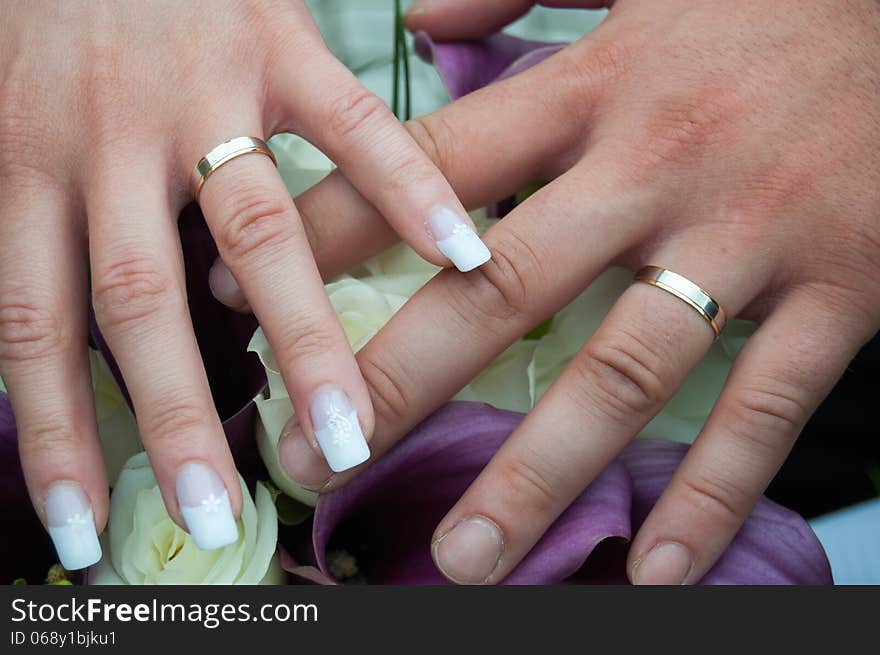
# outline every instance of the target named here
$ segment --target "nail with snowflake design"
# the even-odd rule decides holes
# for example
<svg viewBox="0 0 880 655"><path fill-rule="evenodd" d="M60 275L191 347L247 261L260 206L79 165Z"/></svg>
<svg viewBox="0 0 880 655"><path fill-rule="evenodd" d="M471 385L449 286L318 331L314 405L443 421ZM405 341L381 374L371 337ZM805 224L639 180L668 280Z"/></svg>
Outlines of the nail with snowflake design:
<svg viewBox="0 0 880 655"><path fill-rule="evenodd" d="M359 465L369 459L370 451L362 431L356 411L346 393L340 389L333 387L321 388L314 396L310 404L310 414L316 439L330 468L335 472L341 472Z"/></svg>
<svg viewBox="0 0 880 655"><path fill-rule="evenodd" d="M49 489L44 506L47 528L53 542L61 564L67 570L82 569L98 562L102 556L102 550L98 539L92 511L87 497L79 484L74 482L58 482Z"/></svg>
<svg viewBox="0 0 880 655"><path fill-rule="evenodd" d="M430 211L428 217L428 226L436 242L438 248L462 272L473 270L491 259L491 253L474 229L470 221L446 206L437 206Z"/></svg>
<svg viewBox="0 0 880 655"><path fill-rule="evenodd" d="M177 475L176 490L179 506L187 529L198 547L203 550L214 550L232 544L238 540L238 530L226 488L217 473L207 464L200 462L188 462L181 467Z"/></svg>

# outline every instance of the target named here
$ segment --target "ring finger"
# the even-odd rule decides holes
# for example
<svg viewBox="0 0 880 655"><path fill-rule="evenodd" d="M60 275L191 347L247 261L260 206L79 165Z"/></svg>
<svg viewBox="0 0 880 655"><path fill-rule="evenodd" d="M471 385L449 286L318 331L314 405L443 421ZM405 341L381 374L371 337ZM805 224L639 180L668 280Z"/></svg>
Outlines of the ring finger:
<svg viewBox="0 0 880 655"><path fill-rule="evenodd" d="M230 160L216 169L203 184L199 200L223 261L241 288L265 332L294 405L298 419L316 452L321 452L333 471L343 471L364 463L370 455L365 436L370 434L373 424L373 413L368 393L345 335L327 296L300 217L282 179L268 156L250 153ZM215 134L229 135L230 131L216 130Z"/></svg>
<svg viewBox="0 0 880 655"><path fill-rule="evenodd" d="M712 343L714 331L704 318L674 295L646 284L634 284L621 297L595 333L438 527L431 547L436 563L448 578L461 583L495 583L502 579L517 565L557 517L585 487L648 422L661 409ZM654 260L706 286L735 314L757 292L762 282L756 277L737 280L716 260L708 263L670 254L677 251L701 252L694 248L667 248L654 255Z"/></svg>

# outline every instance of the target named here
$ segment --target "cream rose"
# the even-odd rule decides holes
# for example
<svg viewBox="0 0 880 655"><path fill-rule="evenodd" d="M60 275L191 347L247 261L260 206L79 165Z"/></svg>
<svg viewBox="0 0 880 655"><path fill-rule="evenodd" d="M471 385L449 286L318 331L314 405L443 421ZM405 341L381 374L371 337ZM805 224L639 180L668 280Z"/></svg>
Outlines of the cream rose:
<svg viewBox="0 0 880 655"><path fill-rule="evenodd" d="M239 540L232 545L212 551L200 551L189 535L172 521L168 515L146 453L138 453L125 464L112 493L109 526L103 537L104 558L89 571L89 583L97 585L114 584L144 585L149 584L181 585L194 584L284 584L285 578L276 554L278 525L276 509L270 492L264 485L258 483L254 500L241 478L243 505L239 526Z"/></svg>

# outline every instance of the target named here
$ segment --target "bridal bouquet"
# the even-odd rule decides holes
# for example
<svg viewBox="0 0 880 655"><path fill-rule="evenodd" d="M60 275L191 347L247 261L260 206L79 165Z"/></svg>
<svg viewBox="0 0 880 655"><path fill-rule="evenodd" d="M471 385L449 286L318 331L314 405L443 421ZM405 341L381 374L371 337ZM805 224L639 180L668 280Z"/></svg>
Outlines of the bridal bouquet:
<svg viewBox="0 0 880 655"><path fill-rule="evenodd" d="M546 323L514 344L446 405L414 429L405 439L341 490L319 497L285 478L275 453L281 430L294 411L267 342L254 319L231 312L212 298L206 279L217 253L200 213L193 206L180 217L190 308L218 411L239 470L244 500L237 543L212 551L202 551L167 514L148 460L142 449L122 380L97 328L93 325L92 372L97 414L112 490L109 525L102 537L104 559L77 578L56 565L50 542L32 509L18 462L15 425L8 400L0 387L0 488L6 511L6 537L0 547L1 581L104 584L429 584L446 582L430 560L431 532L596 327L632 277L626 270L609 269L584 293ZM737 352L751 331L750 324L733 321L661 414L567 509L505 582L510 584L625 583L626 545L659 497L709 413ZM764 498L703 583L815 584L831 582L830 567L820 544L802 517ZM406 246L399 244L325 286L354 351L363 346L415 292L438 271ZM421 33L414 41L418 56L435 66L452 99L530 67L560 49L561 44L527 41L504 34L467 44L438 44ZM271 142L281 172L294 197L321 179L334 164L296 135L277 135ZM396 74L392 104L402 114L407 113L412 97ZM404 81L409 71L402 29L397 36L395 67ZM485 229L504 212L497 205L473 213L476 224Z"/></svg>

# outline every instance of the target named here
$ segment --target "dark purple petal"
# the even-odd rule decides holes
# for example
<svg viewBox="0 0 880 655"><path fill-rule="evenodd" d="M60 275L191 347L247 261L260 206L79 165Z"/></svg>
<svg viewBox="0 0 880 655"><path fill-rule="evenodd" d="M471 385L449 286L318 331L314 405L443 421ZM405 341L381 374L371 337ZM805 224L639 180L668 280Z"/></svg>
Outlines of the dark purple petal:
<svg viewBox="0 0 880 655"><path fill-rule="evenodd" d="M456 99L493 82L511 76L535 65L565 47L565 44L530 41L500 33L479 41L467 42L437 43L426 32L418 32L414 38L414 47L417 54L424 60L435 65L451 98Z"/></svg>
<svg viewBox="0 0 880 655"><path fill-rule="evenodd" d="M498 410L476 403L450 403L416 428L408 437L342 489L319 499L314 520L313 544L320 570L329 577L328 550L343 549L354 555L361 573L368 582L380 584L421 584L446 583L430 559L429 546L433 530L520 421L522 414ZM622 464L613 464L571 505L505 582L512 584L542 584L558 582L577 571L598 542L610 537L629 538L629 478Z"/></svg>
<svg viewBox="0 0 880 655"><path fill-rule="evenodd" d="M233 312L214 299L208 284L208 273L217 255L217 250L200 210L196 205L190 205L181 214L178 225L185 266L188 302L193 324L215 403L234 454L249 457L254 450L252 422L247 420L247 414L254 398L265 385L265 371L256 355L247 352L247 346L257 326L256 318ZM93 337L127 397L124 382L110 351L92 319ZM247 470L252 467L252 460L240 464L240 469Z"/></svg>
<svg viewBox="0 0 880 655"><path fill-rule="evenodd" d="M307 584L330 585L336 585L337 582L323 573L315 566L302 564L293 557L283 545L279 545L278 551L279 559L282 568L287 572L294 576L290 581L294 584Z"/></svg>
<svg viewBox="0 0 880 655"><path fill-rule="evenodd" d="M445 582L430 560L429 545L435 527L522 419L522 415L475 403L450 403L416 428L408 437L342 489L319 499L314 519L311 553L300 538L284 542L299 548L298 563L314 560L323 576L331 577L327 554L342 552L355 558L359 578L373 584L429 584ZM555 522L537 545L505 581L509 584L594 583L626 583L627 541L645 519L686 452L687 446L667 441L640 441L627 448ZM830 582L830 569L821 545L801 517L763 498L724 556L701 582L707 584L817 584ZM305 577L315 580L313 567Z"/></svg>
<svg viewBox="0 0 880 655"><path fill-rule="evenodd" d="M57 561L50 539L39 520L30 501L20 464L17 441L17 432L10 402L7 396L0 391L0 499L3 505L4 522L3 535L0 539L0 584L8 584L17 578L22 577L32 584L41 584L50 566Z"/></svg>
<svg viewBox="0 0 880 655"><path fill-rule="evenodd" d="M763 497L722 557L703 579L700 584L832 584L831 570L824 550L813 531L801 516ZM687 450L684 444L662 441L646 440L637 442L626 449L620 458L626 466L633 481L633 523L640 526L662 493Z"/></svg>

